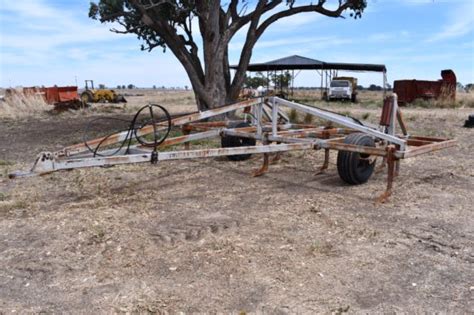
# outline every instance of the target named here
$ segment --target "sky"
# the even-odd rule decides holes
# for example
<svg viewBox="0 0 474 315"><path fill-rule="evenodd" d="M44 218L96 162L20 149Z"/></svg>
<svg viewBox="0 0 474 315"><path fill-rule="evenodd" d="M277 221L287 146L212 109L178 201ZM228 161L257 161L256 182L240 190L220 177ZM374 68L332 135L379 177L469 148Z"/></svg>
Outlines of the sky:
<svg viewBox="0 0 474 315"><path fill-rule="evenodd" d="M389 84L398 79L438 80L442 69L453 69L462 84L474 83L474 0L368 0L368 6L361 19L354 20L347 15L347 19L326 17L315 13L306 13L283 19L270 26L255 46L251 62L264 62L292 55L298 55L329 62L345 62L386 64ZM30 86L75 85L83 86L86 79L92 79L109 87L132 84L141 87L183 87L190 84L184 69L169 50L165 54L160 47L148 53L140 50L141 43L134 35L123 35L110 32L112 26L88 18L89 0L0 0L0 87ZM366 86L373 84L382 85L382 75L373 73L340 72L339 74L359 77L359 84ZM303 71L296 77L295 86L319 86L320 79L315 71ZM236 64L246 34L240 31L229 45L230 64ZM329 4L337 0L328 0Z"/></svg>

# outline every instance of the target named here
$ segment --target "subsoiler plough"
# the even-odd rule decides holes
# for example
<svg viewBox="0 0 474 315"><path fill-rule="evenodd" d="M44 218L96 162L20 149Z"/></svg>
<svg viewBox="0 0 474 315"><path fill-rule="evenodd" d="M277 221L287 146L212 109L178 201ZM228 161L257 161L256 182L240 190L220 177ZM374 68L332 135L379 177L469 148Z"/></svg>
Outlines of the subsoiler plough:
<svg viewBox="0 0 474 315"><path fill-rule="evenodd" d="M234 161L247 159L253 154L263 154L263 165L252 175L261 176L268 170L271 154L276 161L282 152L301 150L324 150L324 161L319 172L324 172L329 166L330 150L337 150L337 170L341 179L352 186L365 183L374 173L377 158L381 158L380 169L388 168L387 185L385 192L377 199L382 203L391 195L394 177L398 175L400 160L456 145L456 140L442 138L410 135L407 131L397 101L397 95L393 94L385 99L379 125L373 125L348 116L312 106L297 103L276 97L260 97L213 109L173 118L163 106L153 104L145 106L138 111L126 130L71 146L55 152L43 152L39 154L32 168L27 172L20 171L10 174L10 178L44 174L56 171L79 168L138 163L147 163L156 164L160 161L225 156ZM290 120L284 107L313 116L329 122L323 126L295 123ZM221 148L190 149L190 142L221 137ZM181 127L182 135L170 137L170 131ZM184 149L168 151L170 147L174 149L178 144L184 144ZM221 121L211 120L216 117L227 117ZM396 134L397 122L402 134Z"/></svg>

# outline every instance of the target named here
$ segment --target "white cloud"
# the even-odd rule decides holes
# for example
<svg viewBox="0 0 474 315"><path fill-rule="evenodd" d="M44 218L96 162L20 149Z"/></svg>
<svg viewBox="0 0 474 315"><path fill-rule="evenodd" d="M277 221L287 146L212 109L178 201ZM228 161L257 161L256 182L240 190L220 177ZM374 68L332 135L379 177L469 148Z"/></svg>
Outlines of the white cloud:
<svg viewBox="0 0 474 315"><path fill-rule="evenodd" d="M0 9L1 28L0 39L0 85L31 85L74 84L74 76L78 77L79 84L85 79L92 79L109 85L134 83L139 86L146 85L146 81L153 82L157 85L179 85L178 82L188 82L187 77L182 67L170 52L164 54L158 49L152 53L138 51L140 42L131 35L122 35L114 34L109 31L110 25L102 25L88 18L87 13L88 3L84 1L81 9L57 8L52 1L38 0L2 1Z"/></svg>
<svg viewBox="0 0 474 315"><path fill-rule="evenodd" d="M74 84L74 76L78 77L78 83L82 85L84 79L92 79L110 86L132 83L141 86L158 85L175 86L189 84L185 71L169 50L164 55L159 48L150 53L139 51L140 42L132 35L126 36L109 33L110 25L103 25L87 17L88 0L74 2L75 9L66 8L64 0L0 0L0 86L10 83L28 85ZM418 78L437 79L442 68L452 67L458 75L461 82L473 81L472 49L474 42L468 35L473 29L473 12L474 0L451 0L448 7L445 0L435 0L434 4L441 2L448 8L457 8L447 15L449 19L444 25L438 14L430 23L430 30L441 28L440 32L429 39L432 43L423 42L425 34L422 27L418 28L417 21L398 19L400 24L390 25L383 20L377 21L377 27L364 28L370 20L371 9L383 18L386 14L392 14L394 9L401 7L400 12L412 9L404 6L427 6L416 8L427 12L436 7L431 0L370 0L366 18L346 28L346 23L314 13L302 14L283 19L271 26L257 44L252 57L252 62L261 62L296 54L326 61L381 63L387 64L391 79L406 78ZM246 34L246 27L235 36L230 46L231 64L236 62ZM314 85L315 72L302 73L296 84ZM381 76L362 75L362 84L378 83ZM193 22L195 32L199 33L196 18ZM355 37L353 30L361 26ZM333 27L337 21L342 27ZM457 39L449 42L443 41L450 38Z"/></svg>
<svg viewBox="0 0 474 315"><path fill-rule="evenodd" d="M448 21L440 32L436 34L427 40L427 42L431 42L440 41L460 37L466 35L470 33L474 30L474 1L467 1L462 3L450 12Z"/></svg>
<svg viewBox="0 0 474 315"><path fill-rule="evenodd" d="M84 19L80 19L77 13L66 10L61 10L53 7L42 0L27 0L25 1L3 1L4 6L0 10L3 16L15 17L10 19L2 25L2 53L6 50L11 51L16 51L20 54L34 53L38 53L42 52L46 57L50 54L54 54L59 47L69 45L75 45L79 47L83 44L116 39L119 35L114 36L109 30L109 28L87 18L84 11Z"/></svg>

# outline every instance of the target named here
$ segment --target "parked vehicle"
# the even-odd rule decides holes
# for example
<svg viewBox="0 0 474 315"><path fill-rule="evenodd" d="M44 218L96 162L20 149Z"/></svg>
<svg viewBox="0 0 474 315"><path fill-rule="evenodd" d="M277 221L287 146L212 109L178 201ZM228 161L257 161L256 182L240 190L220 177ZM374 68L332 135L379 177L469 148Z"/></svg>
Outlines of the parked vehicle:
<svg viewBox="0 0 474 315"><path fill-rule="evenodd" d="M328 101L335 100L349 100L352 102L357 102L357 78L351 77L336 77L331 80L329 91L327 98Z"/></svg>
<svg viewBox="0 0 474 315"><path fill-rule="evenodd" d="M122 102L126 103L127 102L123 95L117 94L114 90L108 89L95 89L93 80L85 80L85 91L81 95L81 100L85 103L93 103L102 102L115 103ZM90 88L89 86L90 83Z"/></svg>

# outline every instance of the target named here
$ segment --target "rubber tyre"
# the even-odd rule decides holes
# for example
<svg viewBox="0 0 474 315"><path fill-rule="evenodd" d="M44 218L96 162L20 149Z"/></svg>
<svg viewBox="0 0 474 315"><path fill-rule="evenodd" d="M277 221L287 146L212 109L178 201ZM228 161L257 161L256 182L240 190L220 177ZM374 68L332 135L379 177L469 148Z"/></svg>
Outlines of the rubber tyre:
<svg viewBox="0 0 474 315"><path fill-rule="evenodd" d="M353 103L357 103L357 94L352 94L351 97L351 102Z"/></svg>
<svg viewBox="0 0 474 315"><path fill-rule="evenodd" d="M373 173L375 166L375 162L371 163L368 159L369 155L356 152L342 151L338 151L337 166L339 177L345 182L351 185L359 185L367 182ZM361 133L354 133L347 136L344 141L345 144L350 144L371 147L375 147L375 143L371 136Z"/></svg>
<svg viewBox="0 0 474 315"><path fill-rule="evenodd" d="M221 139L221 148L227 148L247 146L256 146L256 140L251 138L247 138L232 136L222 136ZM238 155L230 155L226 157L232 161L241 161L249 159L251 156L251 154L242 154ZM248 127L251 125L245 122L242 122L230 127L233 128L239 128Z"/></svg>
<svg viewBox="0 0 474 315"><path fill-rule="evenodd" d="M80 96L82 102L85 103L89 103L93 102L93 96L91 92L89 91L85 91L81 94L81 98Z"/></svg>
<svg viewBox="0 0 474 315"><path fill-rule="evenodd" d="M116 96L114 102L117 103L127 103L127 102L124 96L119 94L117 95Z"/></svg>

